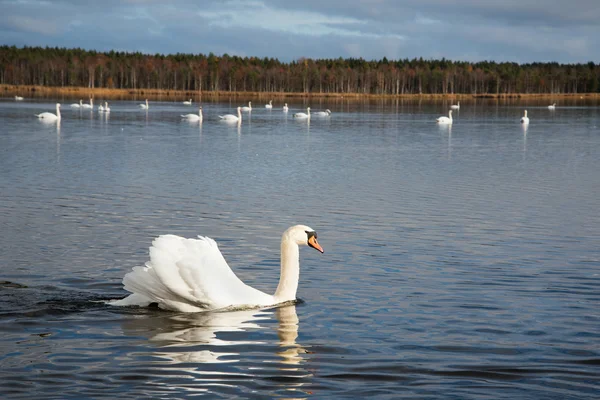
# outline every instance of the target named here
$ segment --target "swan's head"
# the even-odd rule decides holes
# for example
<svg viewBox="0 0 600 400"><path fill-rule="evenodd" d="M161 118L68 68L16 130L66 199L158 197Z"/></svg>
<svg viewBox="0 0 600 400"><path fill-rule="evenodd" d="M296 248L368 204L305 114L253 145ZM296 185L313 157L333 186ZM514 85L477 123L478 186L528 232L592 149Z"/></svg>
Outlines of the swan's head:
<svg viewBox="0 0 600 400"><path fill-rule="evenodd" d="M317 233L311 228L307 226L303 225L298 225L288 228L284 234L284 239L290 240L294 242L299 245L305 245L313 248L317 250L322 253L324 253L323 248L319 244L317 240Z"/></svg>
<svg viewBox="0 0 600 400"><path fill-rule="evenodd" d="M329 114L331 114L331 111L328 109L324 110Z"/></svg>

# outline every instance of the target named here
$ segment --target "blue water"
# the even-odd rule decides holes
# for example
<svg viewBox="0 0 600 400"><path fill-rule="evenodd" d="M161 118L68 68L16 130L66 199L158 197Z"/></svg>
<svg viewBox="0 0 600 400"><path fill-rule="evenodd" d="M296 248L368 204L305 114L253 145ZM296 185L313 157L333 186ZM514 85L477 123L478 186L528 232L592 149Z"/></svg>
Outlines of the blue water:
<svg viewBox="0 0 600 400"><path fill-rule="evenodd" d="M386 100L366 102L331 100L291 103L289 114L282 113L279 99L270 112L260 105L268 101L254 99L255 110L238 125L222 123L217 118L248 100L204 101L202 125L181 121L180 114L198 111L179 102L151 101L149 111L139 110L137 101L111 101L111 115L70 109L74 99L63 100L61 124L41 123L33 114L53 110L57 99L27 99L21 103L5 97L0 102L0 398L185 398L201 395L211 398L319 398L568 399L597 398L600 388L600 108L595 104L571 101L548 110L545 103L462 101L451 128L435 125L435 117L446 114L450 103ZM272 294L279 279L279 240L284 229L298 222L316 229L325 254L302 248L299 304L276 309L230 313L183 314L158 310L107 306L103 300L125 297L121 277L148 259L148 248L156 235L172 233L188 237L203 235L214 238L234 271L248 284ZM332 116L296 122L291 115L308 106L314 111L332 109ZM525 107L532 123L525 129L518 123Z"/></svg>

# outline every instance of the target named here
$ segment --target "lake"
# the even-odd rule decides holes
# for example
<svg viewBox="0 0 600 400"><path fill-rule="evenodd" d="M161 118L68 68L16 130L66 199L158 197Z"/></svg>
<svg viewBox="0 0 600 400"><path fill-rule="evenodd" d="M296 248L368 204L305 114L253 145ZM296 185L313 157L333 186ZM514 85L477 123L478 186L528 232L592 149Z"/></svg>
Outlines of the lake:
<svg viewBox="0 0 600 400"><path fill-rule="evenodd" d="M0 398L185 398L201 395L211 398L326 398L561 399L597 398L600 386L600 107L596 104L560 101L553 112L542 102L463 100L451 127L437 125L434 118L447 114L450 103L389 100L354 102L335 100L290 101L290 113L284 114L278 99L270 111L257 99L240 125L223 123L216 117L246 103L246 99L205 102L203 124L183 122L179 114L197 112L197 107L174 102L151 101L147 112L136 105L142 101L112 101L110 115L68 107L80 99L63 99L61 124L42 123L33 114L53 110L57 99L35 98L19 102L3 97L0 110ZM243 281L268 293L274 293L279 277L280 238L285 229L300 222L317 230L324 254L302 247L299 304L279 308L221 313L179 313L150 308L108 306L104 301L126 296L121 281L124 274L148 261L148 249L155 236L168 233L189 237L200 235L214 237L230 266ZM332 115L299 122L291 115L308 107L313 111L331 109ZM518 122L525 108L531 121L526 129Z"/></svg>

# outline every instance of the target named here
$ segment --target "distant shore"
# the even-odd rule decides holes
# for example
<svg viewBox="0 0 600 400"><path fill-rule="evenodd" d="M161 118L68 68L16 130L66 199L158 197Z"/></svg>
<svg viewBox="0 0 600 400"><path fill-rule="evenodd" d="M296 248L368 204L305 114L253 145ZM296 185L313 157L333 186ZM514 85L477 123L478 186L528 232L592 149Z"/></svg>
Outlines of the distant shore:
<svg viewBox="0 0 600 400"><path fill-rule="evenodd" d="M105 99L117 99L121 100L147 98L154 100L164 98L176 100L183 99L190 99L228 97L245 98L243 99L298 98L372 99L391 98L434 100L454 99L459 100L465 100L478 98L483 99L573 99L600 99L600 93L513 93L491 94L403 94L395 95L348 93L323 93L257 92L207 91L195 91L152 89L120 89L77 87L56 87L25 85L14 85L0 84L0 96L12 96L17 95L27 97L41 97L56 96L86 99L90 97L99 97Z"/></svg>

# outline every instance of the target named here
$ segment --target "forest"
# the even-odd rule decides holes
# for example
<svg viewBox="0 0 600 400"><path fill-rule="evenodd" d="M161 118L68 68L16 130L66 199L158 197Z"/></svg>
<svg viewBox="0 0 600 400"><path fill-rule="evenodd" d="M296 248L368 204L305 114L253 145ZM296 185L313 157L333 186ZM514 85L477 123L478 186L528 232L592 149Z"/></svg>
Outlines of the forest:
<svg viewBox="0 0 600 400"><path fill-rule="evenodd" d="M304 93L341 93L395 95L416 94L469 94L473 95L527 93L554 94L595 93L599 92L600 65L590 62L583 64L561 64L553 62L524 64L486 61L476 62L442 60L408 59L368 61L361 58L314 59L302 58L289 62L282 62L275 58L263 58L208 54L144 54L137 52L100 52L76 48L72 49L51 47L19 47L2 45L0 49L0 84L17 85L38 85L50 87L75 87L133 89L153 89L209 92L214 91Z"/></svg>

